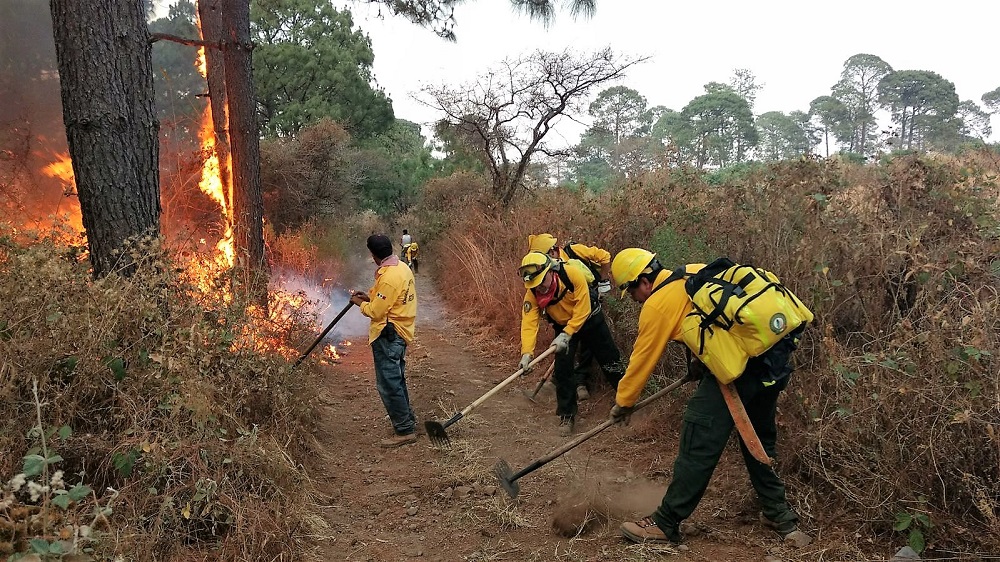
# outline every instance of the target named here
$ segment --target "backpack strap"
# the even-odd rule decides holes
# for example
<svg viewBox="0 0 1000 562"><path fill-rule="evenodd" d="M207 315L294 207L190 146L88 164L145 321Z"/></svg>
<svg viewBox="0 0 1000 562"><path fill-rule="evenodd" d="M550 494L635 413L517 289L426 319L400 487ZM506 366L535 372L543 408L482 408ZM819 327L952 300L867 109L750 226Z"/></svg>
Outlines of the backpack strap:
<svg viewBox="0 0 1000 562"><path fill-rule="evenodd" d="M557 274L564 286L564 290L548 303L546 307L554 305L563 299L566 294L574 290L574 285L569 279L568 275L565 271L564 267L560 266L557 270Z"/></svg>
<svg viewBox="0 0 1000 562"><path fill-rule="evenodd" d="M565 271L564 261L557 270L557 275L565 287L564 290L546 305L546 309L551 306L561 301L568 293L573 292L575 288L568 275ZM595 286L588 286L591 305L591 317L595 314L601 311L600 301ZM559 325L546 314L545 309L541 309L542 315L554 326Z"/></svg>
<svg viewBox="0 0 1000 562"><path fill-rule="evenodd" d="M670 275L662 282L653 288L651 294L657 291L668 284L678 280L683 279L687 276L686 266L680 266L672 271Z"/></svg>

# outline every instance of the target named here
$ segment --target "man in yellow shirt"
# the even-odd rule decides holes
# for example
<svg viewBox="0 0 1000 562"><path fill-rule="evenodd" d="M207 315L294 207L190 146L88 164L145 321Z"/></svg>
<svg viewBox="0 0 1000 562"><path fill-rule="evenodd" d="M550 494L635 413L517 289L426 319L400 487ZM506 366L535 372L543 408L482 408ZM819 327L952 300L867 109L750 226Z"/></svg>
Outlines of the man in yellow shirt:
<svg viewBox="0 0 1000 562"><path fill-rule="evenodd" d="M700 362L689 365L688 378L702 381L689 400L684 415L678 454L674 464L671 482L658 509L650 516L620 525L622 534L633 542L681 543L680 523L694 511L707 488L712 474L730 437L734 423L718 384ZM693 307L681 277L671 278L672 271L662 267L651 252L636 247L618 252L611 265L615 285L642 305L637 336L625 373L618 386L615 405L611 412L612 419L626 420L669 342L682 340L681 323ZM787 386L792 370L789 361L802 329L798 328L761 355L750 359L744 372L734 382L750 420L768 455L774 459L777 437L776 412L779 393ZM750 478L762 508L761 521L796 546L806 546L812 538L797 529L798 516L787 503L784 483L774 470L753 458L741 440L741 450ZM685 269L688 274L698 273L704 264L688 264Z"/></svg>
<svg viewBox="0 0 1000 562"><path fill-rule="evenodd" d="M552 344L556 346L554 376L556 384L557 411L560 421L560 434L565 437L573 433L577 411L577 394L573 360L580 344L590 348L609 381L614 385L621 378L622 366L621 355L612 337L599 303L592 295L583 265L578 262L563 262L541 252L530 252L523 258L519 271L526 290L522 308L521 331L521 347L522 357L519 366L527 370L535 349L540 319L544 316L552 325L556 333Z"/></svg>
<svg viewBox="0 0 1000 562"><path fill-rule="evenodd" d="M405 374L405 354L408 343L413 341L417 302L413 273L393 254L391 241L385 235L372 235L367 240L367 246L375 262L378 266L373 287L366 293L358 291L353 294L350 300L359 307L362 314L371 319L369 341L373 353L376 376L376 386L394 429L395 435L380 442L381 447L396 447L415 442L416 419L410 404Z"/></svg>
<svg viewBox="0 0 1000 562"><path fill-rule="evenodd" d="M591 270L595 278L595 286L598 292L599 299L603 301L603 296L610 291L610 272L611 254L603 248L570 242L563 247L559 246L557 238L548 232L536 235L528 235L529 251L545 253L554 259L558 259L564 262L573 259L579 260ZM594 360L593 354L589 347L581 345L578 352L575 371L577 397L579 401L588 400L590 395L588 385L591 364ZM617 384L617 380L607 380L613 386Z"/></svg>

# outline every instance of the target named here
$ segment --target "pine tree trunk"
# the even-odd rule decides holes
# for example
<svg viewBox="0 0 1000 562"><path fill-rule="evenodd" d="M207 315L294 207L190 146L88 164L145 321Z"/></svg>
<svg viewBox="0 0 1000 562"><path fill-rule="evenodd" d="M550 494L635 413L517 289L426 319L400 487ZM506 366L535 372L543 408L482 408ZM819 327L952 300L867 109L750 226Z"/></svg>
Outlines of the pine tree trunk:
<svg viewBox="0 0 1000 562"><path fill-rule="evenodd" d="M229 141L224 59L221 49L207 46L204 49L206 64L206 74L215 140L215 149L219 164L222 187L227 203L231 208L233 204L233 189L230 179L230 154ZM219 46L226 33L222 18L221 0L199 0L198 5L198 12L203 40Z"/></svg>
<svg viewBox="0 0 1000 562"><path fill-rule="evenodd" d="M60 81L63 115L94 276L101 277L112 272L130 275L135 271L133 258L126 247L130 239L159 235L161 210L158 177L158 124L155 111L150 41L142 0L124 0L116 2L80 2L72 0L50 0Z"/></svg>
<svg viewBox="0 0 1000 562"><path fill-rule="evenodd" d="M251 53L252 47L249 34L249 0L221 0L223 20L226 27L223 51L229 109L229 130L234 182L233 190L234 234L238 261L252 273L266 273L264 255L263 232L263 208L259 162L259 141L252 75Z"/></svg>

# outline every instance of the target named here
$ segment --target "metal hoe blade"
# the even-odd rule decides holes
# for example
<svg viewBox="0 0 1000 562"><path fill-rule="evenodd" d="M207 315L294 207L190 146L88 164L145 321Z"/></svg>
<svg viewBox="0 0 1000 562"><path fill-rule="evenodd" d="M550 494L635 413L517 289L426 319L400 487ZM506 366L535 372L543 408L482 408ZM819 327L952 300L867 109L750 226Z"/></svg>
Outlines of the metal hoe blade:
<svg viewBox="0 0 1000 562"><path fill-rule="evenodd" d="M430 420L432 421L425 421L425 428L429 439L435 446L443 448L450 448L451 446L450 440L446 432L443 424L437 421Z"/></svg>
<svg viewBox="0 0 1000 562"><path fill-rule="evenodd" d="M516 480L508 463L505 460L501 459L494 465L493 472L498 479L501 486L510 498L516 498L519 493L519 485Z"/></svg>
<svg viewBox="0 0 1000 562"><path fill-rule="evenodd" d="M537 403L536 397L553 372L554 368L554 361L548 369L541 379L537 384L534 389L530 394L526 391L522 391L526 397L533 403Z"/></svg>

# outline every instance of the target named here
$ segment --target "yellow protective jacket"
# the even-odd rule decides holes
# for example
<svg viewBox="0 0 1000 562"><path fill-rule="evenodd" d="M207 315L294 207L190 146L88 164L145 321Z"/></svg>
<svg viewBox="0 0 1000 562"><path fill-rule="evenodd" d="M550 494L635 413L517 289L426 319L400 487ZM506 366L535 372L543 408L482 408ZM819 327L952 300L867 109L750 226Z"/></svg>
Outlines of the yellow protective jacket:
<svg viewBox="0 0 1000 562"><path fill-rule="evenodd" d="M658 363L669 341L681 341L682 331L682 321L694 307L685 289L684 279L679 279L658 289L644 302L640 312L637 336L626 371L617 388L616 403L624 407L633 406L637 401L650 376ZM653 288L657 287L671 275L672 271L664 268L657 276ZM705 264L687 264L686 271L690 274L696 273L703 268Z"/></svg>
<svg viewBox="0 0 1000 562"><path fill-rule="evenodd" d="M564 262L561 266L574 288L570 292L560 277L556 275L556 295L553 300L559 299L555 304L546 307L545 312L552 321L564 327L563 331L571 336L580 330L592 312L589 288L586 275L579 266L568 266ZM526 292L522 307L521 330L521 354L534 353L541 313L533 292L529 288Z"/></svg>
<svg viewBox="0 0 1000 562"><path fill-rule="evenodd" d="M376 273L374 284L368 293L370 301L362 303L360 307L361 313L371 319L369 338L369 344L373 343L389 321L394 325L397 333L408 343L413 341L415 330L415 319L417 308L417 301L413 275L410 269L393 256L389 257L379 267Z"/></svg>
<svg viewBox="0 0 1000 562"><path fill-rule="evenodd" d="M564 247L559 247L559 255L561 260L566 261L570 259L577 259L596 264L602 267L607 267L611 262L612 256L608 251L598 247L575 243L570 243L570 248L577 256L571 256L566 252Z"/></svg>

